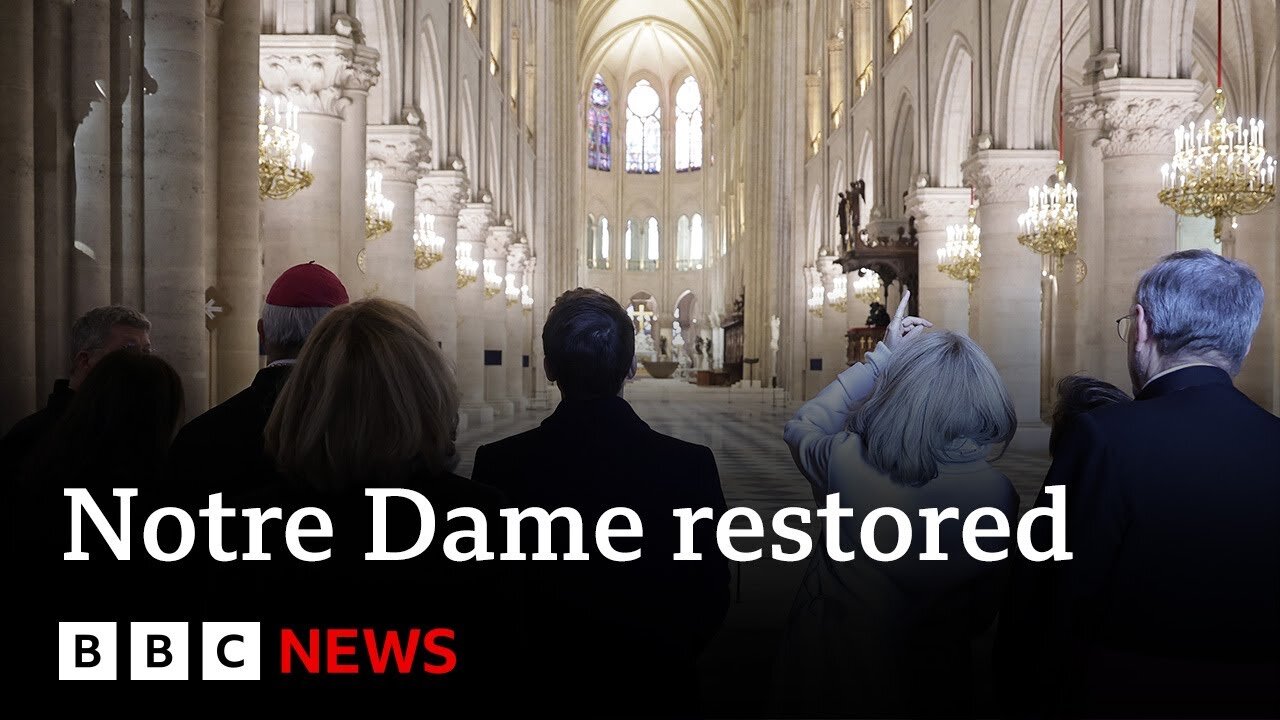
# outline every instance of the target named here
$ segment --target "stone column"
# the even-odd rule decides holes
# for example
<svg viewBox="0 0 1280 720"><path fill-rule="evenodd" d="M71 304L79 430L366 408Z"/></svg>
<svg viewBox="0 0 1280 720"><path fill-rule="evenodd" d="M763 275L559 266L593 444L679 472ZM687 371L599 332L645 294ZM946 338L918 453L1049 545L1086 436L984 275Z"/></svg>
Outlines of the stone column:
<svg viewBox="0 0 1280 720"><path fill-rule="evenodd" d="M448 357L458 362L458 297L456 285L456 245L460 210L465 202L468 184L464 173L452 170L436 170L426 174L417 181L419 210L432 216L434 233L443 239L443 257L430 266L415 265L414 283L415 289L415 305L419 314Z"/></svg>
<svg viewBox="0 0 1280 720"><path fill-rule="evenodd" d="M341 154L339 262L334 269L353 297L364 296L364 278L359 266L359 256L365 245L365 200L367 157L367 117L368 91L378 77L378 52L367 46L356 44L352 46L350 69L343 77L342 88L343 96L348 102L343 114L341 130Z"/></svg>
<svg viewBox="0 0 1280 720"><path fill-rule="evenodd" d="M200 414L209 406L209 339L204 316L205 290L203 261L204 183L204 29L206 4L204 0L176 0L147 6L144 63L157 83L156 93L148 97L145 130L144 184L148 190L144 217L146 284L144 295L145 311L152 323L151 339L183 379L188 418Z"/></svg>
<svg viewBox="0 0 1280 720"><path fill-rule="evenodd" d="M506 366L512 362L511 352L508 347L506 320L506 294L500 289L490 296L490 290L485 289L484 314L485 337L484 344L486 358L485 371L485 398L499 417L509 417L514 409L509 388ZM493 262L498 278L506 278L508 253L514 232L507 218L503 224L494 225L489 230L484 251L485 262ZM484 272L482 267L480 283L484 283Z"/></svg>
<svg viewBox="0 0 1280 720"><path fill-rule="evenodd" d="M485 346L485 324L483 277L479 277L456 291L457 323L457 360L458 378L462 401L462 413L467 416L469 426L492 422L495 409L486 403L484 354ZM459 211L458 226L458 241L471 243L471 257L480 263L484 255L487 236L494 219L490 203L468 203Z"/></svg>
<svg viewBox="0 0 1280 720"><path fill-rule="evenodd" d="M978 306L971 334L994 362L1015 404L1019 427L1013 442L1016 449L1042 452L1047 446L1048 428L1042 420L1041 395L1042 352L1041 298L1042 258L1017 242L1018 216L1028 208L1028 188L1045 183L1055 172L1057 152L1034 150L983 150L974 154L963 166L966 182L976 187L979 201L978 221L982 228L981 280L976 286L973 301Z"/></svg>
<svg viewBox="0 0 1280 720"><path fill-rule="evenodd" d="M411 125L369 125L367 151L369 165L383 174L383 194L395 204L391 232L365 243L365 265L364 292L413 306L415 301L414 232L417 226L416 191L425 140L421 127Z"/></svg>
<svg viewBox="0 0 1280 720"><path fill-rule="evenodd" d="M269 285L288 267L313 260L341 276L343 163L343 114L352 100L343 94L348 78L354 70L354 45L348 38L329 35L263 35L260 39L260 76L266 89L294 103L299 111L299 130L303 141L314 147L313 184L286 200L263 200L263 276L265 285ZM349 295L359 297L359 286L348 286ZM359 162L363 174L364 152L361 147Z"/></svg>
<svg viewBox="0 0 1280 720"><path fill-rule="evenodd" d="M36 375L35 268L34 113L34 5L28 2L19 2L11 8L7 20L10 30L0 48L0 63L6 70L0 77L0 94L7 99L13 111L0 114L0 203L0 226L6 229L5 249L0 256L0 339L0 350L6 359L0 372L0 433L6 432L14 422L35 409L37 405Z"/></svg>
<svg viewBox="0 0 1280 720"><path fill-rule="evenodd" d="M522 309L517 295L511 295L516 300L506 299L505 319L507 338L507 352L504 356L504 366L507 378L507 389L515 412L523 411L526 406L527 395L524 385L524 377L527 372L523 362L524 357L528 355L529 322ZM524 285L529 256L529 247L527 241L521 238L509 246L507 258L506 276L512 280L517 291Z"/></svg>
<svg viewBox="0 0 1280 720"><path fill-rule="evenodd" d="M907 212L916 218L919 263L918 272L918 314L933 322L935 326L964 333L970 333L969 311L970 297L968 283L954 279L938 270L937 251L946 245L948 225L967 223L971 192L968 188L918 187L913 189L907 199Z"/></svg>
<svg viewBox="0 0 1280 720"><path fill-rule="evenodd" d="M1101 378L1104 373L1104 358L1108 355L1125 353L1111 321L1121 313L1110 315L1104 310L1103 283L1107 237L1104 231L1104 217L1106 186L1102 157L1098 144L1103 118L1102 108L1090 96L1070 104L1066 113L1071 152L1068 158L1068 176L1078 188L1078 251L1067 262L1059 282L1059 290L1070 289L1070 307L1065 307L1067 298L1060 297L1058 318L1073 317L1074 333L1069 336L1055 327L1057 353L1054 358L1055 377L1077 372Z"/></svg>
<svg viewBox="0 0 1280 720"><path fill-rule="evenodd" d="M219 59L218 126L220 152L218 157L217 230L215 295L225 309L218 318L215 399L221 401L249 385L259 366L257 324L264 295L261 258L261 202L258 195L257 167L258 51L260 3L256 0L228 0L224 5Z"/></svg>
<svg viewBox="0 0 1280 720"><path fill-rule="evenodd" d="M1170 159L1173 149L1173 129L1203 109L1198 100L1202 83L1194 80L1158 80L1120 78L1099 81L1094 94L1105 115L1098 143L1102 150L1105 188L1104 201L1105 246L1103 260L1103 311L1112 319L1124 315L1132 305L1138 277L1160 257L1177 249L1176 214L1157 200L1161 184L1159 168ZM1125 352L1103 352L1103 379L1126 388L1130 383Z"/></svg>
<svg viewBox="0 0 1280 720"><path fill-rule="evenodd" d="M70 283L73 319L93 308L112 303L112 190L111 143L113 130L111 126L110 83L120 77L113 73L110 42L113 24L109 0L84 0L72 3L69 16L70 41L65 52L69 53L69 88L73 141L71 149L73 224ZM201 33L196 46L203 49L203 23L199 22ZM196 136L203 138L203 128ZM203 88L203 79L197 84Z"/></svg>

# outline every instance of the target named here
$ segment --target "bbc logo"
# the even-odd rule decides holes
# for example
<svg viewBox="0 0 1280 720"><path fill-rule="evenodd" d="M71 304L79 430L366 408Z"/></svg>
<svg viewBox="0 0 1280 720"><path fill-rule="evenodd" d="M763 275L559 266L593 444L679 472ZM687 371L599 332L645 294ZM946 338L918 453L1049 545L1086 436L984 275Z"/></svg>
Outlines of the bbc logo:
<svg viewBox="0 0 1280 720"><path fill-rule="evenodd" d="M129 678L133 680L188 680L190 664L189 627L187 622L129 622ZM201 679L206 680L260 680L260 624L255 622L199 622L201 635ZM58 622L58 680L117 680L117 622Z"/></svg>

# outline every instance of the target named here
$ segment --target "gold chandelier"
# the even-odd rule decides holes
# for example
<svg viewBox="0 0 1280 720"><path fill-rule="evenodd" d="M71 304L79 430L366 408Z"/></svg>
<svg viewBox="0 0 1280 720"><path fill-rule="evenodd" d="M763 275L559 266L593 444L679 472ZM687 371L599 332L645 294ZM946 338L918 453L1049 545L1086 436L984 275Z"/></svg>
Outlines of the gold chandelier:
<svg viewBox="0 0 1280 720"><path fill-rule="evenodd" d="M375 170L366 170L365 234L366 240L372 240L390 231L393 227L392 218L395 203L382 195L382 174Z"/></svg>
<svg viewBox="0 0 1280 720"><path fill-rule="evenodd" d="M832 276L832 289L827 295L827 302L837 313L842 313L847 312L848 284L846 275L841 272Z"/></svg>
<svg viewBox="0 0 1280 720"><path fill-rule="evenodd" d="M309 144L302 142L297 129L299 112L292 102L282 102L281 97L260 88L258 121L259 141L259 166L260 198L284 200L312 184L314 176L310 170L315 151Z"/></svg>
<svg viewBox="0 0 1280 720"><path fill-rule="evenodd" d="M1075 187L1066 181L1066 165L1064 157L1064 94L1063 61L1064 44L1063 1L1059 0L1059 35L1058 142L1059 158L1056 170L1056 181L1052 187L1047 185L1030 188L1029 193L1029 209L1018 218L1020 229L1017 241L1040 255L1055 259L1061 268L1065 255L1076 252L1078 240L1078 216L1077 203L1078 193Z"/></svg>
<svg viewBox="0 0 1280 720"><path fill-rule="evenodd" d="M484 297L487 299L494 297L503 292L504 277L497 272L497 259L487 258L482 261L484 286L483 291Z"/></svg>
<svg viewBox="0 0 1280 720"><path fill-rule="evenodd" d="M413 233L415 256L414 260L416 269L425 270L431 267L437 262L443 259L443 253L444 239L434 232L434 216L426 213L419 213L417 217L417 227Z"/></svg>
<svg viewBox="0 0 1280 720"><path fill-rule="evenodd" d="M1276 193L1275 177L1276 161L1267 155L1264 136L1265 123L1252 117L1246 124L1240 116L1232 123L1225 118L1225 97L1222 84L1221 0L1218 4L1217 87L1213 103L1216 121L1205 119L1199 128L1194 122L1175 130L1175 150L1171 163L1161 166L1162 188L1158 194L1159 200L1180 215L1211 217L1215 219L1214 236L1220 242L1222 227L1229 217L1234 228L1236 216L1256 213L1273 200Z"/></svg>
<svg viewBox="0 0 1280 720"><path fill-rule="evenodd" d="M455 264L457 276L456 288L461 289L476 281L478 274L480 263L471 257L472 247L472 242L458 240L456 244L456 255Z"/></svg>
<svg viewBox="0 0 1280 720"><path fill-rule="evenodd" d="M965 281L968 285L969 293L973 292L974 284L980 274L981 251L980 246L980 228L976 222L977 203L976 198L971 197L966 224L953 224L946 227L947 239L945 246L938 249L938 270L956 280Z"/></svg>
<svg viewBox="0 0 1280 720"><path fill-rule="evenodd" d="M875 272L870 270L862 269L853 284L854 297L869 305L876 302L881 302L884 293L882 278Z"/></svg>
<svg viewBox="0 0 1280 720"><path fill-rule="evenodd" d="M820 271L813 266L805 266L805 273L808 277L809 287L809 295L807 299L807 311L816 318L822 318L825 301L825 288Z"/></svg>

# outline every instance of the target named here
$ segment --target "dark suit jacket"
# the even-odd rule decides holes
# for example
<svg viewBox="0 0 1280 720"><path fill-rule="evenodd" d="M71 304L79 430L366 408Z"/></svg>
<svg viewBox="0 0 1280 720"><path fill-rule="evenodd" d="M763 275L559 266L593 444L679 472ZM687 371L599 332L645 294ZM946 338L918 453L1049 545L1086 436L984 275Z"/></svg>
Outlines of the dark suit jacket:
<svg viewBox="0 0 1280 720"><path fill-rule="evenodd" d="M75 394L69 387L69 380L60 379L55 382L53 390L48 397L46 406L16 423L0 440L0 475L12 479L16 477L30 458L32 453L43 444L70 406Z"/></svg>
<svg viewBox="0 0 1280 720"><path fill-rule="evenodd" d="M679 536L672 509L711 507L717 517L726 509L714 458L710 449L656 433L619 397L563 401L539 428L478 448L472 479L501 488L515 507L576 508L583 518L584 548L593 558L589 561L527 562L532 627L546 639L539 647L540 661L528 666L538 677L529 683L557 708L568 704L601 712L625 712L645 708L685 712L696 699L695 658L722 623L728 601L728 565L715 547L714 520L699 521L695 539L702 561L674 561ZM643 541L614 540L617 550L642 549L641 559L623 564L602 559L594 542L595 521L604 510L620 506L634 509L643 523ZM529 553L536 542L527 520L522 533L523 551ZM556 551L564 551L563 521L557 521Z"/></svg>
<svg viewBox="0 0 1280 720"><path fill-rule="evenodd" d="M291 366L267 367L259 371L249 387L187 423L177 435L170 451L170 464L175 481L189 487L196 493L205 495L221 491L233 495L253 488L272 476L272 463L264 454L264 428L279 394L290 373Z"/></svg>
<svg viewBox="0 0 1280 720"><path fill-rule="evenodd" d="M1042 689L1050 703L1067 712L1097 715L1247 715L1280 713L1280 493L1280 421L1235 389L1226 371L1194 365L1149 382L1133 402L1106 406L1081 417L1064 441L1044 484L1067 486L1067 541L1073 560L1020 568L1018 600L1007 625L1004 647L1032 649L1012 663L1042 678L1064 677L1063 684ZM1037 529L1037 548L1048 546L1048 521ZM1034 642L1044 632L1046 643Z"/></svg>

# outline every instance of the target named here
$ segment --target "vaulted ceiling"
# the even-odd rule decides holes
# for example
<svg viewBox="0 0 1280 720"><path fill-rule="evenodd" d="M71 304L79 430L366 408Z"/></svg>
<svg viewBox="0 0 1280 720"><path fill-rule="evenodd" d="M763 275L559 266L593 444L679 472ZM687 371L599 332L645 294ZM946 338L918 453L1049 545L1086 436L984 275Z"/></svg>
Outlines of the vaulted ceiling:
<svg viewBox="0 0 1280 720"><path fill-rule="evenodd" d="M656 73L673 72L686 68L693 71L704 86L718 83L723 70L732 59L734 40L744 0L584 0L579 7L578 24L580 78L584 86L596 72L608 67L621 81L641 69Z"/></svg>

